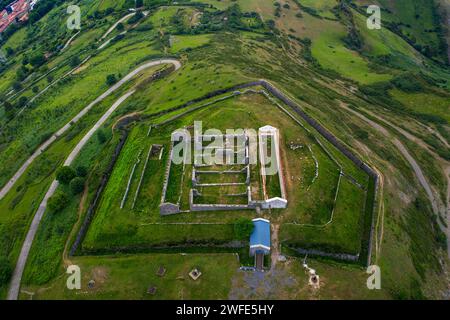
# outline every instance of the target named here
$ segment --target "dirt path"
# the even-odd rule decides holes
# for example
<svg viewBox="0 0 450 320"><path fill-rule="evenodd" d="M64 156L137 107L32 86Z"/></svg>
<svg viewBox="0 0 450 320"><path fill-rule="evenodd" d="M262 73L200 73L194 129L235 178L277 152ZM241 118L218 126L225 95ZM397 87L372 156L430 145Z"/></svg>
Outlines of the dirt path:
<svg viewBox="0 0 450 320"><path fill-rule="evenodd" d="M17 300L19 293L21 280L26 263L33 241L47 206L48 200L55 192L59 184L55 179L43 199L33 219L20 253L12 278L8 294L7 300ZM151 67L163 64L173 64L176 71L181 67L181 63L177 60L171 59L160 60L148 62L134 70L109 89L75 117L77 122L83 116L97 103L104 99L140 72ZM64 164L66 166L70 165L84 146L93 135L122 103L136 91L131 90L118 99L106 112L81 140L67 158ZM66 131L71 126L71 122L62 129L67 127ZM52 138L58 136L54 135Z"/></svg>
<svg viewBox="0 0 450 320"><path fill-rule="evenodd" d="M65 50L71 43L76 36L81 32L79 31L76 33L69 39L61 50L61 52Z"/></svg>
<svg viewBox="0 0 450 320"><path fill-rule="evenodd" d="M271 271L275 268L278 261L278 258L280 255L279 232L280 224L276 222L272 224L272 229L271 240L272 244L271 261Z"/></svg>

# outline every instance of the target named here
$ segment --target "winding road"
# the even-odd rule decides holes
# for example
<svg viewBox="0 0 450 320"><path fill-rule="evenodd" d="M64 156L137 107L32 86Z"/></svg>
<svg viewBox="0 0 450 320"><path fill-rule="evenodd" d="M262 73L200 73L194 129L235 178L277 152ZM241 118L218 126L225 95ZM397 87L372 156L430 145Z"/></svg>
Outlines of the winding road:
<svg viewBox="0 0 450 320"><path fill-rule="evenodd" d="M176 71L181 68L181 64L178 60L172 59L160 59L162 60L151 61L146 63L135 69L106 91L86 107L69 122L47 141L34 153L1 191L0 195L0 199L11 189L14 184L37 157L49 147L58 137L66 132L71 127L71 123L77 122L94 106L103 100L139 73L146 69L159 65L170 64L174 65ZM23 273L32 244L45 211L47 207L48 200L55 192L59 184L55 179L50 186L41 203L34 217L22 247L12 278L7 298L9 300L17 300L19 295L20 286ZM67 158L64 165L70 165L91 137L105 122L118 107L128 98L134 94L135 90L131 90L126 93L117 100L102 116L83 138L79 142Z"/></svg>
<svg viewBox="0 0 450 320"><path fill-rule="evenodd" d="M120 23L130 18L130 17L135 15L137 13L132 13L130 14L125 16L118 21L112 26L110 28L102 37L101 40L105 40L105 39L118 25ZM116 37L113 37L105 41L99 46L97 50L101 50L111 43L111 41ZM129 31L127 30L122 31L124 32L119 33L119 35L124 35ZM144 10L143 15L146 16L149 14L149 11L145 11ZM138 23L131 27L133 28L138 25Z"/></svg>

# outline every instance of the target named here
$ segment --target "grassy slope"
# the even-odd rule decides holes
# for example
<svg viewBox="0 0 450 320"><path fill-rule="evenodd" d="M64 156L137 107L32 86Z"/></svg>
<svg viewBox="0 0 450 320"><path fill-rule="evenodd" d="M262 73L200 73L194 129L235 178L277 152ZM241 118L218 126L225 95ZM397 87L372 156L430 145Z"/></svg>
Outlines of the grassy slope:
<svg viewBox="0 0 450 320"><path fill-rule="evenodd" d="M88 257L76 258L73 262L80 266L82 273L82 294L78 291L70 291L66 289L66 278L63 274L51 283L48 290L38 290L33 299L70 299L83 300L100 299L113 300L117 299L134 300L163 299L227 299L232 277L238 267L236 256L231 254L190 254L186 255L174 254L154 254L152 255L142 255L111 257ZM188 275L196 267L203 273L199 280L193 281ZM163 278L157 275L160 266L166 268L166 273ZM157 287L155 295L151 295L146 292L151 287ZM95 285L94 289L88 289L88 282L95 279ZM34 291L36 287L28 288ZM26 298L25 293L21 298Z"/></svg>
<svg viewBox="0 0 450 320"><path fill-rule="evenodd" d="M360 5L364 5L379 4L382 9L382 20L397 23L402 34L411 41L423 47L427 46L431 47L434 52L433 56L441 61L445 61L445 52L439 54L440 48L440 42L438 30L439 21L435 15L435 9L436 1L421 0L412 2L405 0L380 0L376 1L356 0L355 2Z"/></svg>
<svg viewBox="0 0 450 320"><path fill-rule="evenodd" d="M435 249L436 245L432 239L433 231L421 232L427 229L429 221L425 220L418 224L402 225L400 217L404 214L399 203L405 204L399 193L416 195L416 186L405 186L404 181L413 181L407 166L390 146L384 144L381 137L379 142L373 140L377 135L369 129L371 136L365 143L375 153L371 157L371 161L375 163L385 171L390 180L387 192L387 211L392 213L386 217L385 238L381 262L386 275L386 288L397 297L404 297L419 296L421 283L427 280L425 276L418 280L417 273L417 266L423 263L434 264L427 257L436 255ZM306 103L305 108L352 145L352 133L354 129L349 124L365 127L359 120L341 114L331 99L337 96L335 87L331 90L325 89L332 87L329 81L321 82L312 81L316 74L302 68L290 62L292 57L286 58L280 62L273 58L284 54L261 42L256 44L252 36L244 36L242 41L231 40L230 37L221 38L221 43L214 43L214 50L208 50L209 54L203 54L201 50L190 55L190 59L209 61L210 58L214 64L221 66L220 72L226 71L227 77L232 78L237 74L236 68L241 68L245 74L273 78L291 92L295 92L297 97ZM176 104L185 98L179 96L174 99L162 94L156 93L145 101L159 102L152 109L162 108ZM413 234L422 234L422 239L427 239L425 247L419 251L425 254L420 255L415 254L418 250L417 246L410 245ZM198 75L202 74L202 68L212 76L214 68L203 65L198 67ZM190 88L187 75L183 74L180 88ZM271 4L265 7L264 14L270 17L272 13ZM161 85L160 89L168 93L172 93L170 86ZM269 68L265 62L267 57L276 62ZM257 74L250 66L257 63L260 68ZM208 82L200 87L211 87L220 86ZM411 211L410 215L416 217L423 216L415 211ZM365 103L356 99L355 103L363 105L367 107ZM411 261L410 251L414 255L415 259ZM44 184L40 184L38 188L43 189ZM379 159L389 159L388 163ZM234 62L231 67L230 58ZM281 69L285 73L281 77ZM342 122L347 124L342 128ZM26 204L23 208L30 208ZM308 106L315 105L314 109ZM247 2L250 6L255 4ZM303 89L300 94L299 88ZM35 196L39 193L33 192ZM198 82L195 87L199 87Z"/></svg>

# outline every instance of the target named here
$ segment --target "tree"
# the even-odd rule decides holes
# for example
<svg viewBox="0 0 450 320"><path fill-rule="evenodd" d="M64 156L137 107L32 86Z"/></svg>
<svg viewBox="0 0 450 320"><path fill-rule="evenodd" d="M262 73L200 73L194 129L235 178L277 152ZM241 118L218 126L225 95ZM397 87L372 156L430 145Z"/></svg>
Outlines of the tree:
<svg viewBox="0 0 450 320"><path fill-rule="evenodd" d="M144 17L144 14L139 10L140 11L136 11L135 15L132 17L128 19L127 24L131 25L136 23Z"/></svg>
<svg viewBox="0 0 450 320"><path fill-rule="evenodd" d="M6 47L5 50L8 57L12 56L15 52L14 49L10 48L11 47Z"/></svg>
<svg viewBox="0 0 450 320"><path fill-rule="evenodd" d="M237 220L234 225L234 230L236 238L240 240L247 240L251 237L250 236L253 231L254 227L252 220L242 217Z"/></svg>
<svg viewBox="0 0 450 320"><path fill-rule="evenodd" d="M24 66L22 66L18 68L16 72L16 76L18 80L18 81L22 81L28 76L29 70Z"/></svg>
<svg viewBox="0 0 450 320"><path fill-rule="evenodd" d="M78 56L75 56L71 58L69 64L71 68L74 68L78 66L81 62Z"/></svg>
<svg viewBox="0 0 450 320"><path fill-rule="evenodd" d="M47 81L50 85L51 82L53 82L54 78L52 75L48 75L47 77Z"/></svg>
<svg viewBox="0 0 450 320"><path fill-rule="evenodd" d="M114 85L117 81L116 76L113 74L111 74L107 76L106 81L107 85L110 86Z"/></svg>
<svg viewBox="0 0 450 320"><path fill-rule="evenodd" d="M74 169L68 166L64 166L57 170L56 177L57 180L61 183L66 185L70 183L76 176L76 173Z"/></svg>
<svg viewBox="0 0 450 320"><path fill-rule="evenodd" d="M77 195L81 193L84 189L85 181L85 179L81 177L75 177L70 183L70 188L73 195Z"/></svg>
<svg viewBox="0 0 450 320"><path fill-rule="evenodd" d="M20 97L16 104L17 109L18 108L22 108L27 104L28 100L28 98L24 96Z"/></svg>
<svg viewBox="0 0 450 320"><path fill-rule="evenodd" d="M12 86L15 91L20 91L22 88L22 86L20 82L17 81L13 83Z"/></svg>
<svg viewBox="0 0 450 320"><path fill-rule="evenodd" d="M46 60L43 54L37 54L30 58L30 64L34 67L38 67L44 64Z"/></svg>
<svg viewBox="0 0 450 320"><path fill-rule="evenodd" d="M14 107L13 106L10 102L6 101L4 103L4 107L6 118L9 120L13 119L15 115Z"/></svg>
<svg viewBox="0 0 450 320"><path fill-rule="evenodd" d="M105 132L102 130L98 130L97 133L97 137L100 144L102 144L106 142L107 138Z"/></svg>
<svg viewBox="0 0 450 320"><path fill-rule="evenodd" d="M9 101L5 101L3 102L4 106L4 107L6 110L14 108L13 107L13 106Z"/></svg>
<svg viewBox="0 0 450 320"><path fill-rule="evenodd" d="M55 213L62 210L68 205L69 201L69 199L67 195L61 191L59 191L53 195L48 201L48 209L53 213Z"/></svg>
<svg viewBox="0 0 450 320"><path fill-rule="evenodd" d="M76 171L77 176L80 177L86 177L88 172L88 169L84 166L78 166L75 171Z"/></svg>
<svg viewBox="0 0 450 320"><path fill-rule="evenodd" d="M39 91L39 87L38 86L34 86L32 89L33 93L37 94Z"/></svg>
<svg viewBox="0 0 450 320"><path fill-rule="evenodd" d="M7 284L9 281L12 274L12 269L9 261L6 257L2 256L0 256L0 287Z"/></svg>
<svg viewBox="0 0 450 320"><path fill-rule="evenodd" d="M121 23L119 23L116 28L119 32L123 31L125 29L123 24Z"/></svg>

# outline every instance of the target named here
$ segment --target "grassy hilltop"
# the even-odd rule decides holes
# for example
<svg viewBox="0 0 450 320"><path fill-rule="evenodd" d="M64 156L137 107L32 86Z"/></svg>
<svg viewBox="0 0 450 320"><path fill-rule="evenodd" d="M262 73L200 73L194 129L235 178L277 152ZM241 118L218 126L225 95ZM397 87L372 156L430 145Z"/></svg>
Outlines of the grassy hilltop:
<svg viewBox="0 0 450 320"><path fill-rule="evenodd" d="M74 147L118 98L133 88L136 92L121 105L81 151L73 166L86 168L84 192L70 197L59 212L46 211L34 241L22 280L22 290L35 293L34 298L136 298L243 298L377 298L400 299L441 298L448 285L444 275L448 268L445 205L448 201L450 146L450 73L442 1L288 0L205 0L181 1L143 0L141 10L104 36L108 29L134 6L135 1L90 0L68 1L39 1L42 8L29 24L8 28L0 45L8 60L0 68L0 186L4 186L25 161L45 141L118 80L146 61L167 57L180 59L183 67L153 82L150 77L168 66L153 67L142 72L88 112L29 166L7 195L0 202L0 261L5 269L13 269L32 218L57 171ZM279 237L282 252L291 258L273 280L276 291L246 293L246 276L236 270L247 261L245 244L232 251L228 245L237 241L233 226L237 217L253 218L253 212L225 212L161 218L158 213L164 171L171 131L200 119L213 128L257 128L269 122L282 129L282 147L288 187L289 208L283 212L263 213L280 226ZM382 176L375 200L369 177L300 119L291 119L263 95L253 93L214 103L207 95L212 92L259 79L269 80ZM301 265L303 257L292 252L292 246L356 254L362 250L370 205L375 202L372 262L382 267L382 291L376 292L365 289L366 271L362 264L319 258L308 259L324 281L320 291L311 292ZM137 120L128 125L129 135L110 177L78 254L84 257L67 255L122 135L118 124L123 117L137 114ZM164 145L162 160L150 160L136 208L131 209L130 198L123 210L118 209L132 168L141 153L144 157L151 143ZM65 290L65 265L78 264L86 270L82 283L95 279L97 288L79 294ZM190 108L209 101L213 104L183 116L148 134L148 128L183 113L175 108L194 100ZM80 33L66 29L67 5L76 3L82 12ZM382 8L382 30L368 30L366 6L376 3ZM435 211L411 158L420 169L441 210ZM186 274L196 266L206 274L198 283L191 283ZM323 225L335 211L337 222L318 230L301 224ZM154 276L160 264L168 268L167 279ZM0 299L6 296L10 272L0 286ZM151 283L159 288L154 297L145 293ZM316 184L309 185L314 176L316 160L320 169ZM189 242L197 248L165 248ZM175 198L186 196L183 186L171 195ZM58 192L71 195L70 186L60 186ZM285 276L295 280L281 289ZM136 178L143 172L143 162L137 166ZM304 148L291 149L292 141ZM133 181L130 195L138 188ZM195 223L181 227L174 223Z"/></svg>

